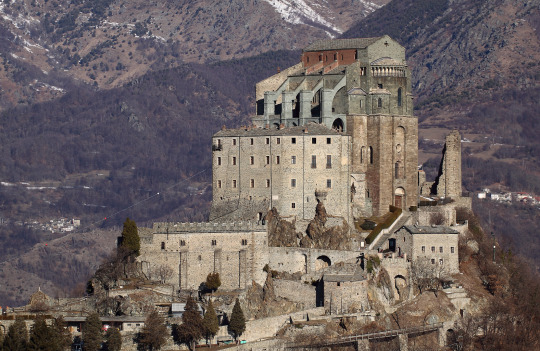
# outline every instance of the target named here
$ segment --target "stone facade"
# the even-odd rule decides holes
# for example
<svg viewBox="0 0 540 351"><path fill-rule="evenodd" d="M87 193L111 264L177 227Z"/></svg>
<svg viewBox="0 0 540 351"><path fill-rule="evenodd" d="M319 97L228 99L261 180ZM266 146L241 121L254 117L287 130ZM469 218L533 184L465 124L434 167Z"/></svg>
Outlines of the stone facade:
<svg viewBox="0 0 540 351"><path fill-rule="evenodd" d="M443 156L440 167L439 174L433 186L435 191L434 193L440 197L458 198L462 196L461 164L461 138L458 131L454 130L448 135L446 137L445 145L443 151Z"/></svg>
<svg viewBox="0 0 540 351"><path fill-rule="evenodd" d="M168 282L181 289L198 289L200 284L206 281L207 275L212 272L219 272L223 289L243 289L251 285L252 280L263 285L267 274L262 270L268 262L267 233L266 226L255 223L154 223L152 234L141 237L141 254L138 260L142 263L143 271L148 274L161 266L171 267L172 274Z"/></svg>

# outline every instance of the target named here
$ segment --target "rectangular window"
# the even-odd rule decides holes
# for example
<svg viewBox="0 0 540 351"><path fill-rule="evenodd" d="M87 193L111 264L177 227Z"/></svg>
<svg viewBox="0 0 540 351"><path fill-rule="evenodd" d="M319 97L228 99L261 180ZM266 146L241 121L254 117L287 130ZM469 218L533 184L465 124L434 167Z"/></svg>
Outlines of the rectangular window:
<svg viewBox="0 0 540 351"><path fill-rule="evenodd" d="M291 203L291 208L294 208L292 209L296 208L295 203Z"/></svg>
<svg viewBox="0 0 540 351"><path fill-rule="evenodd" d="M222 183L221 180L217 180L217 188L221 188L222 187Z"/></svg>
<svg viewBox="0 0 540 351"><path fill-rule="evenodd" d="M316 138L314 138L316 137L312 138L312 144L316 144Z"/></svg>
<svg viewBox="0 0 540 351"><path fill-rule="evenodd" d="M443 258L439 259L439 265L443 265L443 259L441 259Z"/></svg>
<svg viewBox="0 0 540 351"><path fill-rule="evenodd" d="M185 246L186 245L185 240L181 240L180 242L180 246Z"/></svg>
<svg viewBox="0 0 540 351"><path fill-rule="evenodd" d="M442 253L443 253L443 247L441 247L443 246L439 247L439 252Z"/></svg>
<svg viewBox="0 0 540 351"><path fill-rule="evenodd" d="M254 188L254 183L255 185L254 180L255 179L251 179L250 182L250 187L253 188Z"/></svg>
<svg viewBox="0 0 540 351"><path fill-rule="evenodd" d="M267 188L270 187L270 179L266 179L266 186Z"/></svg>
<svg viewBox="0 0 540 351"><path fill-rule="evenodd" d="M232 145L235 146L236 144L236 139L232 139Z"/></svg>
<svg viewBox="0 0 540 351"><path fill-rule="evenodd" d="M267 144L267 146L270 142L270 138L267 137L265 140L265 144Z"/></svg>
<svg viewBox="0 0 540 351"><path fill-rule="evenodd" d="M212 240L211 243L212 247L213 246L217 245L217 240Z"/></svg>
<svg viewBox="0 0 540 351"><path fill-rule="evenodd" d="M311 168L315 168L317 167L316 162L316 155L312 155L312 157Z"/></svg>
<svg viewBox="0 0 540 351"><path fill-rule="evenodd" d="M270 164L270 156L266 156L266 163L267 165Z"/></svg>
<svg viewBox="0 0 540 351"><path fill-rule="evenodd" d="M291 164L296 164L296 156L291 156Z"/></svg>
<svg viewBox="0 0 540 351"><path fill-rule="evenodd" d="M276 156L276 164L280 164L280 156Z"/></svg>
<svg viewBox="0 0 540 351"><path fill-rule="evenodd" d="M242 239L241 243L242 243L243 246L246 246L247 244L247 239Z"/></svg>
<svg viewBox="0 0 540 351"><path fill-rule="evenodd" d="M378 84L378 88L381 89L383 89L383 84Z"/></svg>
<svg viewBox="0 0 540 351"><path fill-rule="evenodd" d="M236 165L236 157L232 157L232 165Z"/></svg>
<svg viewBox="0 0 540 351"><path fill-rule="evenodd" d="M254 156L250 156L250 165L254 165Z"/></svg>
<svg viewBox="0 0 540 351"><path fill-rule="evenodd" d="M455 253L454 248L454 247L449 248L451 249L451 253Z"/></svg>
<svg viewBox="0 0 540 351"><path fill-rule="evenodd" d="M331 155L327 155L327 160L326 167L327 169L331 169L332 167L332 157Z"/></svg>
<svg viewBox="0 0 540 351"><path fill-rule="evenodd" d="M291 187L296 187L296 179L291 179Z"/></svg>
<svg viewBox="0 0 540 351"><path fill-rule="evenodd" d="M218 157L217 160L217 165L220 166L221 166L221 157Z"/></svg>
<svg viewBox="0 0 540 351"><path fill-rule="evenodd" d="M237 181L236 180L232 180L232 187L235 188L237 187Z"/></svg>
<svg viewBox="0 0 540 351"><path fill-rule="evenodd" d="M291 140L292 145L293 144L296 144L296 139L294 136Z"/></svg>
<svg viewBox="0 0 540 351"><path fill-rule="evenodd" d="M221 147L221 139L217 139L217 143L218 147Z"/></svg>
<svg viewBox="0 0 540 351"><path fill-rule="evenodd" d="M276 143L279 144L280 144L280 140L281 141L279 137L276 139Z"/></svg>
<svg viewBox="0 0 540 351"><path fill-rule="evenodd" d="M421 249L422 253L425 253L425 246L422 246Z"/></svg>
<svg viewBox="0 0 540 351"><path fill-rule="evenodd" d="M327 179L327 188L331 188L332 186L332 180L331 179Z"/></svg>
<svg viewBox="0 0 540 351"><path fill-rule="evenodd" d="M431 252L434 253L435 251L435 246L432 246L431 248Z"/></svg>
<svg viewBox="0 0 540 351"><path fill-rule="evenodd" d="M431 259L431 263L434 264L435 264L435 259Z"/></svg>
<svg viewBox="0 0 540 351"><path fill-rule="evenodd" d="M254 145L254 139L252 138L250 138L250 145Z"/></svg>
<svg viewBox="0 0 540 351"><path fill-rule="evenodd" d="M326 141L327 144L331 144L331 140L333 140L331 138L327 138Z"/></svg>

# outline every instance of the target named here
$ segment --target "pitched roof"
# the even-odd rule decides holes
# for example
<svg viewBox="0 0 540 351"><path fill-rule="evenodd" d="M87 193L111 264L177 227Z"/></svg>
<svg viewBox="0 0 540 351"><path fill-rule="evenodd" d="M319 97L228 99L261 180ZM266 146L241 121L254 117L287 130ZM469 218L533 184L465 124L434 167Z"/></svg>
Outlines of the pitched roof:
<svg viewBox="0 0 540 351"><path fill-rule="evenodd" d="M365 48L378 40L383 37L373 37L371 38L365 38L343 39L333 39L319 40L309 45L303 49L304 52L315 51L335 50L344 49L354 49Z"/></svg>
<svg viewBox="0 0 540 351"><path fill-rule="evenodd" d="M455 230L445 226L434 225L430 226L423 226L414 225L410 226L406 226L402 227L404 228L412 234L459 234L459 232Z"/></svg>

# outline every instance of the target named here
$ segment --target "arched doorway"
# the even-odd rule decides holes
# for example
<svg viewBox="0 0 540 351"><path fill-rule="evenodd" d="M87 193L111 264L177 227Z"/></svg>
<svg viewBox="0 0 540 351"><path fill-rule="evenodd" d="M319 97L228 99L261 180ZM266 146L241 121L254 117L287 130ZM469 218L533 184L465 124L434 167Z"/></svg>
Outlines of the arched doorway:
<svg viewBox="0 0 540 351"><path fill-rule="evenodd" d="M333 123L332 128L333 129L339 132L343 132L344 128L344 125L342 119L338 118L336 119L335 119Z"/></svg>
<svg viewBox="0 0 540 351"><path fill-rule="evenodd" d="M402 209L405 204L405 191L402 187L398 187L395 191L394 206Z"/></svg>
<svg viewBox="0 0 540 351"><path fill-rule="evenodd" d="M318 257L315 263L315 270L317 271L324 268L331 266L331 261L328 256L323 255Z"/></svg>

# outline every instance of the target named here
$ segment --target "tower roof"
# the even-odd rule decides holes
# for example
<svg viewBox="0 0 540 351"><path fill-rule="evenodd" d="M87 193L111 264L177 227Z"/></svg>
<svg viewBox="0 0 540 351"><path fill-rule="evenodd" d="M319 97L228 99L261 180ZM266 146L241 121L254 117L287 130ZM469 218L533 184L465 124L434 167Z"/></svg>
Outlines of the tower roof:
<svg viewBox="0 0 540 351"><path fill-rule="evenodd" d="M309 45L303 49L304 52L317 51L333 50L348 49L354 49L365 48L383 37L373 37L371 38L365 38L343 39L333 39L319 40Z"/></svg>

